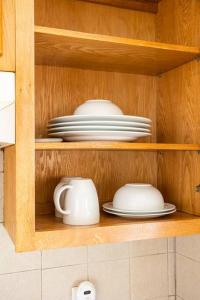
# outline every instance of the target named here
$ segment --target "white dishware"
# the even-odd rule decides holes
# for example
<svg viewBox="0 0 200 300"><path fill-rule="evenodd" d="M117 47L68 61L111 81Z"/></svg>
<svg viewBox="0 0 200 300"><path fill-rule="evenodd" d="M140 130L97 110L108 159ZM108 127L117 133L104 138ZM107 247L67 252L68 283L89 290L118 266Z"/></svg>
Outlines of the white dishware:
<svg viewBox="0 0 200 300"><path fill-rule="evenodd" d="M146 137L152 135L149 133L138 132L130 131L76 131L71 131L69 132L64 132L52 133L48 134L49 136L54 137L61 137L66 141L102 141L108 140L111 141L132 141L140 137Z"/></svg>
<svg viewBox="0 0 200 300"><path fill-rule="evenodd" d="M103 209L107 210L108 211L121 213L128 214L132 213L140 215L141 214L153 214L158 213L160 214L176 210L176 206L172 204L168 203L164 203L164 207L163 209L155 210L148 210L150 211L142 210L137 210L137 211L122 209L118 209L114 207L113 206L113 202L108 202L103 204Z"/></svg>
<svg viewBox="0 0 200 300"><path fill-rule="evenodd" d="M35 141L37 143L52 143L63 142L63 139L61 138L36 138Z"/></svg>
<svg viewBox="0 0 200 300"><path fill-rule="evenodd" d="M75 179L73 180L82 179L82 177L62 177L59 183L56 187L54 191L54 195L53 197L55 202L55 197L56 193L61 187L69 184L70 180ZM66 192L63 192L60 197L60 204L63 209L64 207L65 196ZM59 218L61 218L64 216L56 210L56 207L55 209L55 216Z"/></svg>
<svg viewBox="0 0 200 300"><path fill-rule="evenodd" d="M136 122L141 122L146 124L150 124L153 122L148 118L138 116L126 115L107 115L103 116L98 115L94 114L96 115L70 115L58 117L52 119L48 122L51 124L66 122L83 121L117 121Z"/></svg>
<svg viewBox="0 0 200 300"><path fill-rule="evenodd" d="M109 210L103 209L105 212L110 214L125 218L138 219L143 219L156 218L166 216L172 214L176 212L176 209L172 211L169 211L165 213L156 213L140 214L133 213L127 214L118 212L114 212Z"/></svg>
<svg viewBox="0 0 200 300"><path fill-rule="evenodd" d="M109 100L99 99L95 99L93 100L88 100L79 106L78 106L74 112L74 115L101 115L99 116L106 115L123 115L123 113L121 109L111 101Z"/></svg>
<svg viewBox="0 0 200 300"><path fill-rule="evenodd" d="M81 126L69 126L54 128L48 129L48 131L49 133L58 132L78 131L96 131L100 130L105 131L103 130L109 131L113 131L111 130L118 131L132 131L141 132L145 132L149 133L150 131L149 129L133 127L117 126L104 126L98 125L100 126L94 125L85 125Z"/></svg>
<svg viewBox="0 0 200 300"><path fill-rule="evenodd" d="M99 205L97 193L94 183L91 179L85 179L74 179L70 180L68 185L62 186L56 190L55 195L54 201L56 209L59 212L63 215L63 223L71 225L90 225L98 223L100 218ZM64 208L61 207L61 196L63 192L66 192L64 202Z"/></svg>
<svg viewBox="0 0 200 300"><path fill-rule="evenodd" d="M115 193L113 201L113 207L122 210L143 211L162 210L164 207L164 200L162 195L159 190L158 190L150 184L126 184L126 185L122 187Z"/></svg>
<svg viewBox="0 0 200 300"><path fill-rule="evenodd" d="M151 125L146 123L129 121L122 121L104 120L92 120L87 121L79 121L59 122L50 124L46 127L51 128L56 128L66 126L77 126L88 125L92 125L97 126L95 125L114 126L121 126L128 127L145 128L150 129L151 127Z"/></svg>

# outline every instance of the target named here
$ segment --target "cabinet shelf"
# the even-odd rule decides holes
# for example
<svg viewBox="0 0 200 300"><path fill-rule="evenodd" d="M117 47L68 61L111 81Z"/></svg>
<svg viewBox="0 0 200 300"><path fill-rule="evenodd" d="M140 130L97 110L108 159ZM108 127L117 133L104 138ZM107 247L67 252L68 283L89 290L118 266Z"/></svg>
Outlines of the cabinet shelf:
<svg viewBox="0 0 200 300"><path fill-rule="evenodd" d="M143 150L148 151L159 150L166 151L170 150L179 151L199 151L200 149L200 144L177 144L155 143L138 143L116 142L98 142L94 141L96 142L74 142L52 143L36 143L35 145L35 149L38 150Z"/></svg>
<svg viewBox="0 0 200 300"><path fill-rule="evenodd" d="M200 49L197 47L191 47L147 41L131 39L106 35L94 34L39 26L35 26L36 65L53 65L74 67L99 70L125 72L126 73L134 73L152 75L158 75L177 67L194 59L200 55Z"/></svg>
<svg viewBox="0 0 200 300"><path fill-rule="evenodd" d="M118 217L109 215L105 213L101 213L101 220L99 224L91 226L76 226L64 225L61 220L50 215L40 216L36 218L36 243L35 247L41 249L59 247L76 246L92 244L111 243L123 242L135 240L149 239L166 237L193 234L200 232L200 218L186 213L178 212L170 216L156 219L141 220L125 219Z"/></svg>

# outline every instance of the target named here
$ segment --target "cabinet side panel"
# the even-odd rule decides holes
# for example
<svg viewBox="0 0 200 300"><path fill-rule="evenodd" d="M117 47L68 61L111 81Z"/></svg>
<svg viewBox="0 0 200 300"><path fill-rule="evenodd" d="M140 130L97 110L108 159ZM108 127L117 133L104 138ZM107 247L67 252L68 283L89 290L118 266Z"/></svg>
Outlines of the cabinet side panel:
<svg viewBox="0 0 200 300"><path fill-rule="evenodd" d="M200 89L200 65L198 61L193 61L162 75L158 82L157 113L157 138L158 142L173 143L199 143L200 129L199 107L200 103L199 99ZM200 182L199 154L186 152L175 153L173 152L158 155L158 185L167 199L177 204L179 209L183 211L200 215L200 207L199 205L200 195L195 188ZM200 1L196 0L163 0L159 5L159 10L157 22L157 39L162 42L177 43L190 46L200 46Z"/></svg>

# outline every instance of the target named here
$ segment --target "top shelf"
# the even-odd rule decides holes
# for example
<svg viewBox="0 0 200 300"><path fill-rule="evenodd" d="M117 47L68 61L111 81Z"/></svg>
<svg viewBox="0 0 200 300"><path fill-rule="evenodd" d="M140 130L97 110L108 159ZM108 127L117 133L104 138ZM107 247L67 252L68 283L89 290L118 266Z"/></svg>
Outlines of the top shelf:
<svg viewBox="0 0 200 300"><path fill-rule="evenodd" d="M152 75L158 75L177 67L194 59L200 55L200 49L197 47L192 47L168 44L148 41L136 40L132 39L80 32L73 31L39 26L35 26L36 65L54 65L97 70L112 71Z"/></svg>

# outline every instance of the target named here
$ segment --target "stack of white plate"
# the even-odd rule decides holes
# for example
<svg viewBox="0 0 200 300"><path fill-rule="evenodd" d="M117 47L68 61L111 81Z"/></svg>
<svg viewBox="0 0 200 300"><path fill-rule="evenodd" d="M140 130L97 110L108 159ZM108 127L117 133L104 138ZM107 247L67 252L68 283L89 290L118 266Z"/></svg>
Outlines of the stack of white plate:
<svg viewBox="0 0 200 300"><path fill-rule="evenodd" d="M124 115L118 106L108 100L88 100L76 109L73 115L58 117L51 120L48 125L48 136L52 138L62 138L66 141L97 141L101 140L118 141L132 141L142 137L146 137L151 135L151 120L145 117Z"/></svg>
<svg viewBox="0 0 200 300"><path fill-rule="evenodd" d="M117 209L113 207L113 202L108 202L103 205L103 210L108 213L111 214L122 217L127 218L142 218L144 219L149 218L153 218L165 216L173 213L176 212L176 206L172 204L166 203L164 204L164 208L159 210L143 211L133 211L127 210Z"/></svg>

